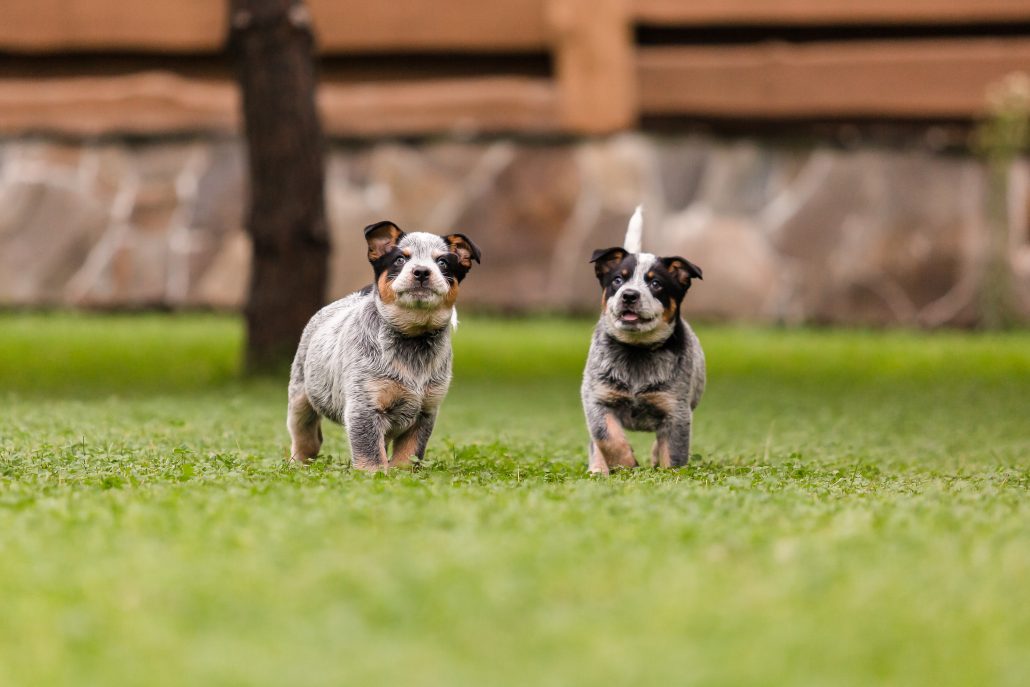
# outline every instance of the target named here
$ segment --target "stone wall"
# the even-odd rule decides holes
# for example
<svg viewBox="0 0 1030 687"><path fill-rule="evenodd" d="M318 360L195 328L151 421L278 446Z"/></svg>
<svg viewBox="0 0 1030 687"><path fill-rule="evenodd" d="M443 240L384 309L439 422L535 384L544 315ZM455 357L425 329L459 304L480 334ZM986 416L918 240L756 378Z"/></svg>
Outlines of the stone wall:
<svg viewBox="0 0 1030 687"><path fill-rule="evenodd" d="M619 244L633 206L642 201L647 209L645 247L659 254L681 254L703 267L706 278L689 293L687 310L695 316L766 322L827 322L920 325L965 325L975 322L989 230L986 169L968 156L873 148L846 150L815 145L788 147L744 139L632 134L586 141L454 140L335 146L328 157L328 209L333 235L331 298L370 281L360 228L385 217L408 229L462 230L478 241L485 255L461 295L464 306L509 311L594 310L600 296L587 260L593 248ZM239 308L246 289L249 245L241 228L244 164L241 148L233 138L82 143L19 139L0 142L0 306L167 307ZM1007 232L1015 300L1023 318L1030 318L1030 248L1027 165L1019 162L1011 175Z"/></svg>

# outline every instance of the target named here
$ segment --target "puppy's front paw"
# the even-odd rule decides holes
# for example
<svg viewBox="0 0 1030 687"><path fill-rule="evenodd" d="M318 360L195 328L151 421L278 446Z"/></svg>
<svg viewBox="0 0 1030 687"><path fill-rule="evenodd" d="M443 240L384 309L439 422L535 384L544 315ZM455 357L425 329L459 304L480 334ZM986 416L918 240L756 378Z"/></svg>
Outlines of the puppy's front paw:
<svg viewBox="0 0 1030 687"><path fill-rule="evenodd" d="M352 460L352 468L365 472L376 472L380 471L385 472L388 470L388 464L376 458L372 458L355 456Z"/></svg>
<svg viewBox="0 0 1030 687"><path fill-rule="evenodd" d="M316 457L318 452L316 448L313 452L309 449L305 450L305 447L294 445L291 449L291 453L288 462L306 466L313 462Z"/></svg>

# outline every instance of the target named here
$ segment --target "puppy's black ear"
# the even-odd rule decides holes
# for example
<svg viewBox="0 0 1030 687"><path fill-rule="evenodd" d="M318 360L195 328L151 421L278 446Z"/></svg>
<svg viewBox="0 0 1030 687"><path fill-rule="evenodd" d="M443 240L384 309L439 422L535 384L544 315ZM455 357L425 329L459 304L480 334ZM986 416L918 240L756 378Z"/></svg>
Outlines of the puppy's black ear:
<svg viewBox="0 0 1030 687"><path fill-rule="evenodd" d="M702 279L702 271L700 267L681 257L661 257L661 261L667 271L684 287L689 288L692 279Z"/></svg>
<svg viewBox="0 0 1030 687"><path fill-rule="evenodd" d="M597 278L603 284L604 279L607 274L621 263L628 253L626 250L620 247L613 247L611 248L595 250L590 260L594 265Z"/></svg>
<svg viewBox="0 0 1030 687"><path fill-rule="evenodd" d="M374 262L393 249L404 236L404 232L391 221L381 221L367 226L364 230L364 234L368 247L368 258L370 262Z"/></svg>
<svg viewBox="0 0 1030 687"><path fill-rule="evenodd" d="M467 270L471 268L473 259L478 263L481 261L481 251L468 237L461 233L455 233L442 237L448 245L450 251L458 255L461 266Z"/></svg>

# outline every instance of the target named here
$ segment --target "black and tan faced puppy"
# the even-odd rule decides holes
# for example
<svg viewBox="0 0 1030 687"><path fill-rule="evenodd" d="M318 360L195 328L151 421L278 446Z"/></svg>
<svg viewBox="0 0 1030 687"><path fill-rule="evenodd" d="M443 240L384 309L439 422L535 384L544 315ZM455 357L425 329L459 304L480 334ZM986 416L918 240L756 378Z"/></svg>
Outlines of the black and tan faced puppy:
<svg viewBox="0 0 1030 687"><path fill-rule="evenodd" d="M306 325L293 363L288 392L288 427L292 440L291 459L306 463L318 454L322 441L320 422L323 416L346 426L354 468L373 471L407 463L423 456L451 378L452 355L450 333L459 286L481 251L464 234L437 235L420 232L406 234L391 222L383 221L366 227L367 256L376 277L373 284L319 310ZM393 457L388 459L387 447L393 443Z"/></svg>
<svg viewBox="0 0 1030 687"><path fill-rule="evenodd" d="M624 430L656 432L656 439L652 452L652 465L666 467L684 466L689 460L693 414L705 387L705 359L699 340L680 314L680 305L693 280L702 278L701 269L682 257L658 257L641 251L642 213L639 207L629 224L624 246L597 250L590 258L603 291L601 318L594 331L581 391L590 436L589 471L607 475L613 467L635 467L637 462Z"/></svg>

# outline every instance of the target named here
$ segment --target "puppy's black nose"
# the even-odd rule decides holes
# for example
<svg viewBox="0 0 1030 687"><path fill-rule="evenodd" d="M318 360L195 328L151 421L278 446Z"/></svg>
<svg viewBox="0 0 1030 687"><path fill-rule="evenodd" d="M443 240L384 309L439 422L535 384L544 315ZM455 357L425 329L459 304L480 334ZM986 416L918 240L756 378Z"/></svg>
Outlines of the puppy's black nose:
<svg viewBox="0 0 1030 687"><path fill-rule="evenodd" d="M640 295L637 290L625 290L621 297L624 303L629 304L636 303L639 299Z"/></svg>
<svg viewBox="0 0 1030 687"><path fill-rule="evenodd" d="M413 268L412 272L413 276L420 282L424 282L428 280L431 273L429 269L423 267Z"/></svg>

